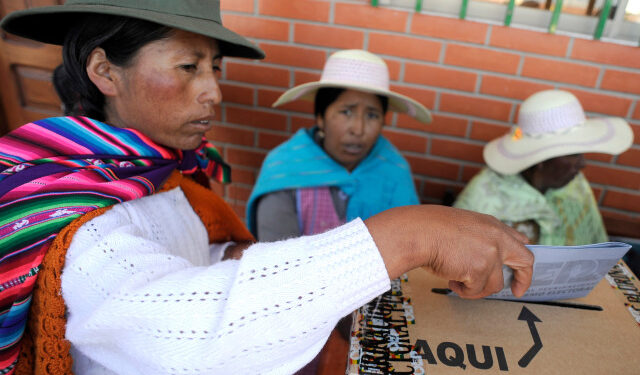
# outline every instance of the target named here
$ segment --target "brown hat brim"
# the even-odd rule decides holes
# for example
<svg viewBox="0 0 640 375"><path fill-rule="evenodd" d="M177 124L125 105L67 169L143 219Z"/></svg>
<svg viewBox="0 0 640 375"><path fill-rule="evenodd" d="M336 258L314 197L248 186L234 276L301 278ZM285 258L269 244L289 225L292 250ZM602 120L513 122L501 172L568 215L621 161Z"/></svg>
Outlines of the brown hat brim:
<svg viewBox="0 0 640 375"><path fill-rule="evenodd" d="M259 48L242 36L226 28L222 24L212 20L159 12L145 9L125 8L119 6L101 5L78 5L39 7L16 11L9 14L0 21L0 26L7 32L23 37L45 43L62 45L69 30L81 14L101 14L122 16L140 19L214 38L220 43L221 53L225 56L261 59L265 57L264 52Z"/></svg>

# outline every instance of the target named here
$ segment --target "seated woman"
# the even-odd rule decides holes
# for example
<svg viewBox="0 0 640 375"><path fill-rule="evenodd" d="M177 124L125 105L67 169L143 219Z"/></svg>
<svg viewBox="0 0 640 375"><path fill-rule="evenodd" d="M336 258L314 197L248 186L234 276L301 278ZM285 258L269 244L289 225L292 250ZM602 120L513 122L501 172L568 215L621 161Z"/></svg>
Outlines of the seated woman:
<svg viewBox="0 0 640 375"><path fill-rule="evenodd" d="M430 122L430 112L414 100L390 91L387 65L381 58L364 50L344 50L332 54L325 64L320 81L307 83L288 90L274 103L274 107L299 99L314 100L316 124L312 129L300 129L293 137L270 152L266 158L248 203L247 214L248 226L260 241L271 241L307 234L321 233L357 217L365 219L388 208L419 203L409 166L394 146L381 135L387 109L410 114L422 122Z"/></svg>
<svg viewBox="0 0 640 375"><path fill-rule="evenodd" d="M573 94L559 90L547 90L533 94L522 103L518 116L518 125L506 135L492 141L485 146L483 155L488 166L472 179L457 199L453 206L492 215L527 235L531 244L558 245L577 245L607 241L608 237L591 188L580 170L585 166L583 152L618 154L629 148L633 140L633 134L629 126L623 119L610 117L586 119L582 106Z"/></svg>

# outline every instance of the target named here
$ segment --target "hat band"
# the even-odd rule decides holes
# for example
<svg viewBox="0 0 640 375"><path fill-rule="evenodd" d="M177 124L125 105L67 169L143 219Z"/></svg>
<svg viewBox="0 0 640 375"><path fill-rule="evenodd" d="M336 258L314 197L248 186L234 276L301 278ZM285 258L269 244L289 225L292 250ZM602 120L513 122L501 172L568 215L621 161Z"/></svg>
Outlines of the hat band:
<svg viewBox="0 0 640 375"><path fill-rule="evenodd" d="M389 91L389 76L387 67L383 64L366 61L335 57L330 59L325 66L321 77L320 82L328 81L335 82L342 82L354 85L359 85L376 88L386 91Z"/></svg>
<svg viewBox="0 0 640 375"><path fill-rule="evenodd" d="M611 140L615 135L614 125L610 122L608 118L602 118L602 120L606 126L606 131L601 137L588 141L581 142L573 141L559 141L553 144L549 144L524 153L514 153L507 149L505 144L511 138L505 137L500 138L497 144L497 149L503 157L515 160L520 159L528 158L541 152L556 148L581 147L588 147L603 144Z"/></svg>
<svg viewBox="0 0 640 375"><path fill-rule="evenodd" d="M584 112L578 101L571 101L563 105L542 111L524 113L520 113L518 119L518 125L526 135L538 135L548 133L555 133L574 126L584 123L586 119Z"/></svg>

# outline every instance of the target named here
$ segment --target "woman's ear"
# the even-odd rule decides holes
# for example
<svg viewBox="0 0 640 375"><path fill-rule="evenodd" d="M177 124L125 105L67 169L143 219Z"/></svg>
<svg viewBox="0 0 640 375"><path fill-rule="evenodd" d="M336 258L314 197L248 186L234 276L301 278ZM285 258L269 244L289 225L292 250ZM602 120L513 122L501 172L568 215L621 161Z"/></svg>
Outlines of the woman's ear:
<svg viewBox="0 0 640 375"><path fill-rule="evenodd" d="M324 130L324 117L319 114L317 114L316 117L316 124L320 130Z"/></svg>
<svg viewBox="0 0 640 375"><path fill-rule="evenodd" d="M115 96L118 92L116 83L117 73L117 67L114 65L107 59L105 51L101 48L97 46L90 54L87 60L87 64L86 71L89 78L105 96Z"/></svg>

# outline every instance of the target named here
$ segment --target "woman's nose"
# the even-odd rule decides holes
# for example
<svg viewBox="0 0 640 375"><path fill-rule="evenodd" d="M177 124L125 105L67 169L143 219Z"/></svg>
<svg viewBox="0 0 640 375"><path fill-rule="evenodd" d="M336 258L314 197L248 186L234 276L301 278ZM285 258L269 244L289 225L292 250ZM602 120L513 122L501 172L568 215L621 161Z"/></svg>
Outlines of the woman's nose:
<svg viewBox="0 0 640 375"><path fill-rule="evenodd" d="M365 125L365 116L361 114L357 114L354 118L351 125L351 132L355 135L361 135L364 133Z"/></svg>
<svg viewBox="0 0 640 375"><path fill-rule="evenodd" d="M198 96L198 102L203 104L208 103L215 105L219 104L222 100L222 95L216 74L212 72L203 77L202 76L201 92Z"/></svg>

